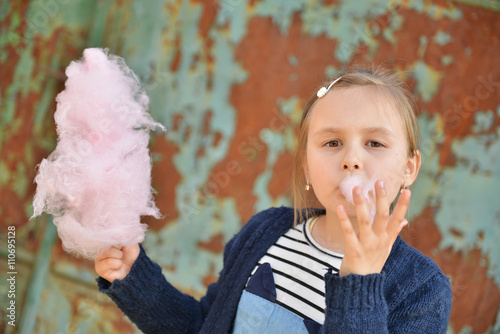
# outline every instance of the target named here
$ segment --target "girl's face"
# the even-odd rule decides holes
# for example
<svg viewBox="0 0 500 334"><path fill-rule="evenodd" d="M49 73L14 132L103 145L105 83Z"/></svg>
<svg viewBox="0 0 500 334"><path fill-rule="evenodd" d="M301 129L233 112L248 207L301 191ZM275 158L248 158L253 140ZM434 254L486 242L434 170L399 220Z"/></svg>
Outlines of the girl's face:
<svg viewBox="0 0 500 334"><path fill-rule="evenodd" d="M335 212L337 205L343 204L349 217L355 217L354 205L348 202L339 188L340 183L348 176L358 176L365 183L373 183L377 180L383 180L389 201L393 201L405 180L408 187L415 180L420 164L419 155L409 159L407 152L407 137L401 117L384 94L378 92L373 88L360 86L334 90L317 100L311 111L308 134L306 157L304 165L305 175L321 204L329 211Z"/></svg>

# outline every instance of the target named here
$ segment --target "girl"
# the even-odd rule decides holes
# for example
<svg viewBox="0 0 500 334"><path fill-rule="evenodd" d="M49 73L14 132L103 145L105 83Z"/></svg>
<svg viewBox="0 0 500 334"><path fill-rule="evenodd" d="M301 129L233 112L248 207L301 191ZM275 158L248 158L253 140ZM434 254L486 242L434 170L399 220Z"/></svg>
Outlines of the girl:
<svg viewBox="0 0 500 334"><path fill-rule="evenodd" d="M272 208L255 215L227 244L224 251L224 265L217 282L209 286L206 295L200 301L183 294L166 281L159 266L150 260L141 246L137 245L128 248L112 247L94 260L99 290L111 297L122 311L145 333L428 333L445 333L451 307L451 289L449 281L433 261L405 243L398 235L407 222L404 218L410 199L410 190L405 189L415 181L420 167L420 154L418 150L418 129L411 99L396 77L381 71L355 70L344 74L318 92L307 104L300 126L294 173L294 208ZM399 193L399 198L391 213L390 207Z"/></svg>

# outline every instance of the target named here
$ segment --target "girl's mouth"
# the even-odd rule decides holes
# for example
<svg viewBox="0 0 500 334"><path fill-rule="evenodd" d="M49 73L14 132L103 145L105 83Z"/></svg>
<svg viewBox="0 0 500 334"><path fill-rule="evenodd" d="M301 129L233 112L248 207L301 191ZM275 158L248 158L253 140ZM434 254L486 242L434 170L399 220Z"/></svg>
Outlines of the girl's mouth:
<svg viewBox="0 0 500 334"><path fill-rule="evenodd" d="M363 195L366 201L370 203L372 202L370 195L374 194L375 190L374 186L376 180L365 180L359 175L351 175L347 177L340 183L339 188L348 202L354 204L352 192L356 186L361 186L362 188Z"/></svg>
<svg viewBox="0 0 500 334"><path fill-rule="evenodd" d="M358 175L349 175L340 183L339 188L346 199L350 203L354 205L353 194L352 195L353 189L357 186L362 186L362 193L364 197L366 202L370 208L370 217L373 223L373 219L375 212L375 187L376 177L370 180L364 180L361 175L357 174Z"/></svg>

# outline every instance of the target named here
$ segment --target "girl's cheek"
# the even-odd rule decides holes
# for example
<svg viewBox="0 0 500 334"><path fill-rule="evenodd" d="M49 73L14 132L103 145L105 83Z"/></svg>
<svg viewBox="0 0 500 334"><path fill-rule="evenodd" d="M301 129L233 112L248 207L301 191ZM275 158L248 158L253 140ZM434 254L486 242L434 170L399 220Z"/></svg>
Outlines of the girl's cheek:
<svg viewBox="0 0 500 334"><path fill-rule="evenodd" d="M385 182L384 182L388 198L388 199L391 203L397 196L400 190L401 186L402 174L401 176L397 175L393 175Z"/></svg>

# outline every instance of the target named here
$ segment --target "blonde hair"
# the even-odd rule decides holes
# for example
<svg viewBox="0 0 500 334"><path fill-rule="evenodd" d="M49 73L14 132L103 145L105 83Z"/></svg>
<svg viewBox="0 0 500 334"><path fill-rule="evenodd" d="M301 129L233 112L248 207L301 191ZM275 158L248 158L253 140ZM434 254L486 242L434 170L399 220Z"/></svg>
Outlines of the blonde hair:
<svg viewBox="0 0 500 334"><path fill-rule="evenodd" d="M357 69L348 71L343 74L339 75L340 79L331 87L330 91L340 89L344 89L362 86L370 86L385 94L389 100L400 114L407 136L408 157L412 159L419 149L419 133L418 126L415 114L416 106L413 96L409 92L404 83L396 74L382 68L375 69L377 70ZM307 140L311 111L318 98L315 92L306 105L304 110L299 128L297 147L295 158L293 176L294 220L295 225L307 219L318 215L320 211L313 209L322 207L315 195L313 191L306 191L304 187L306 183L303 167L306 154ZM327 86L333 81L329 81L325 86Z"/></svg>

